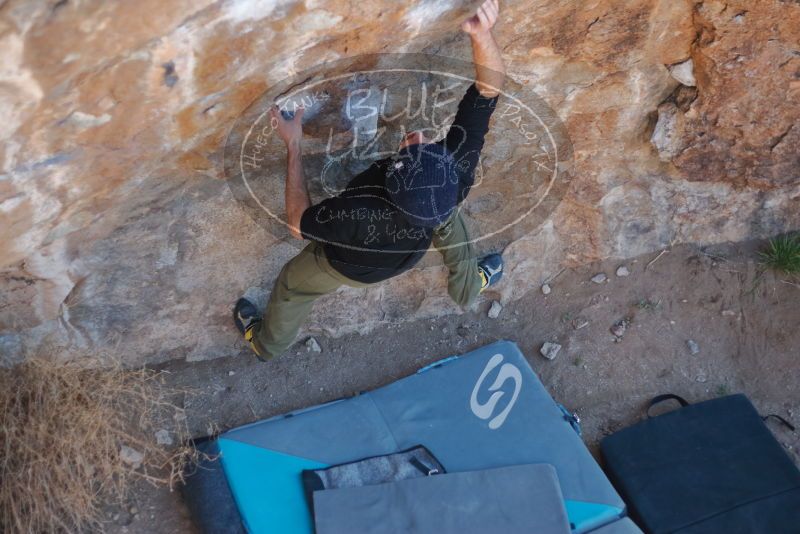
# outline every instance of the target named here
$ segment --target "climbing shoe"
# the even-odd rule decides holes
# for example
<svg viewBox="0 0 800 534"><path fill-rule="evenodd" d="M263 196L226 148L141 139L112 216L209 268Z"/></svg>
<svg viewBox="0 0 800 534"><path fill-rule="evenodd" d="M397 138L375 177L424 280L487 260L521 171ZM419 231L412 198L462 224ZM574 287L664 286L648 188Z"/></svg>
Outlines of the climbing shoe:
<svg viewBox="0 0 800 534"><path fill-rule="evenodd" d="M501 279L503 271L503 260L501 254L490 254L481 259L478 263L478 271L482 281L481 292L490 286L494 285Z"/></svg>
<svg viewBox="0 0 800 534"><path fill-rule="evenodd" d="M261 354L254 344L253 339L255 331L255 327L261 323L261 316L256 308L250 301L245 298L240 298L235 304L233 312L233 318L235 325L256 355L259 360L264 361L268 361L269 355Z"/></svg>

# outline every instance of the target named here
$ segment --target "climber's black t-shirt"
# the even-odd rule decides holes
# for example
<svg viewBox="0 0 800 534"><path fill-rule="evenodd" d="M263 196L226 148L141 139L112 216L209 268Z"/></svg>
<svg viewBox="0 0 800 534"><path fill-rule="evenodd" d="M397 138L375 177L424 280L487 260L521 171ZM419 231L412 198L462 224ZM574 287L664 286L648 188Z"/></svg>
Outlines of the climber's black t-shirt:
<svg viewBox="0 0 800 534"><path fill-rule="evenodd" d="M304 238L323 243L325 254L332 267L349 279L364 283L375 283L395 276L413 267L425 254L431 243L434 230L410 224L392 204L385 187L385 177L393 160L389 158L374 163L367 169L353 178L342 193L308 208L302 215L300 229ZM474 182L474 174L497 99L482 97L473 83L460 102L453 122L445 138L439 142L453 154L459 179L458 203L466 198Z"/></svg>

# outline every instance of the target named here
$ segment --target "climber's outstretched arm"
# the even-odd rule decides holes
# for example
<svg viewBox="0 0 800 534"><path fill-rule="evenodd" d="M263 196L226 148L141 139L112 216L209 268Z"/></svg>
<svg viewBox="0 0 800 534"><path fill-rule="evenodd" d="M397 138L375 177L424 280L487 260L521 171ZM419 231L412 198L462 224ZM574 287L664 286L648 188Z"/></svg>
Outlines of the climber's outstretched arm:
<svg viewBox="0 0 800 534"><path fill-rule="evenodd" d="M496 42L492 33L492 29L497 20L499 12L498 0L486 0L478 9L475 15L466 20L461 26L463 31L469 34L472 43L473 59L476 69L476 85L481 95L487 97L493 97L498 95L503 86L505 75L505 66L500 49Z"/></svg>
<svg viewBox="0 0 800 534"><path fill-rule="evenodd" d="M298 239L303 239L299 229L302 215L311 204L303 173L301 144L302 138L302 128L301 121L305 109L299 108L291 120L284 119L277 107L272 107L271 112L271 117L277 133L285 143L287 148L287 173L285 191L285 203L287 220L291 235Z"/></svg>

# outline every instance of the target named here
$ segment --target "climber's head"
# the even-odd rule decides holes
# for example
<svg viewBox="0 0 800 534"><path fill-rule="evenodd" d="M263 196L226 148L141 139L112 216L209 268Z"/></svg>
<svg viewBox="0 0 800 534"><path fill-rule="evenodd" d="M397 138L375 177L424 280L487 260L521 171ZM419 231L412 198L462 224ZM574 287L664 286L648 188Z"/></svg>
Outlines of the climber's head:
<svg viewBox="0 0 800 534"><path fill-rule="evenodd" d="M402 149L411 145L418 144L426 144L432 141L428 138L427 138L422 130L416 130L406 134L404 138L400 141L399 149L403 150Z"/></svg>

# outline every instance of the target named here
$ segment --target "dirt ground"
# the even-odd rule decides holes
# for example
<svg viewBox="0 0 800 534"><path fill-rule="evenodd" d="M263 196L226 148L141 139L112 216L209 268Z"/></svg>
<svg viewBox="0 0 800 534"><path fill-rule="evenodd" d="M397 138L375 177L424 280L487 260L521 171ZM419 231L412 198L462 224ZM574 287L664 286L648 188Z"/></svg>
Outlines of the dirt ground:
<svg viewBox="0 0 800 534"><path fill-rule="evenodd" d="M384 327L366 336L351 335L335 339L315 335L323 352L307 351L302 338L286 356L264 365L243 350L240 356L193 363L173 362L164 366L174 384L194 391L184 400L190 426L195 435L205 435L211 425L223 430L259 419L372 389L413 373L418 368L449 355L463 353L499 339L514 340L554 398L581 415L585 441L596 456L599 439L642 418L649 398L671 391L693 402L737 392L746 393L762 414L778 414L800 425L800 284L771 272L759 273L756 242L703 247L685 245L622 262L613 260L564 271L551 282L552 293L545 296L537 286L504 307L496 320L486 317L492 294L474 312ZM136 491L128 508L118 511L108 525L108 532L194 532L178 493L142 486ZM800 435L771 422L767 425L800 465ZM542 343L549 341L563 346L552 362L538 353ZM620 340L609 331L613 325L626 317L630 322ZM590 280L598 273L605 273L607 280L599 284ZM630 272L629 277L615 275L623 264ZM690 339L700 351L692 354Z"/></svg>

